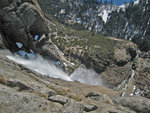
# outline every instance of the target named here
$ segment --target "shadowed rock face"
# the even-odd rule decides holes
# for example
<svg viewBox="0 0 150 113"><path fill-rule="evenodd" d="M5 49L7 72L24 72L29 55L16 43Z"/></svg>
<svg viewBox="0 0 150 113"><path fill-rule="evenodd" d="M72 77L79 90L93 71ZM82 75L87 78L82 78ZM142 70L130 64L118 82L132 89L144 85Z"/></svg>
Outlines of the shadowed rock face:
<svg viewBox="0 0 150 113"><path fill-rule="evenodd" d="M118 97L120 98L116 98L115 101L114 99L115 103L121 104L123 106L129 107L129 108L134 110L138 113L149 113L150 111L150 100L144 98L132 97Z"/></svg>
<svg viewBox="0 0 150 113"><path fill-rule="evenodd" d="M48 27L47 28L47 24L45 21L44 15L38 4L36 0L1 0L0 3L1 4L0 7L0 32L4 34L0 37L1 40L0 47L3 48L5 47L13 51L17 51L20 49L16 46L16 42L23 44L23 49L28 52L31 49L35 52L61 61L66 63L67 64L71 67L71 65L59 51L55 45L52 42L48 34L49 34L50 31ZM39 37L37 38L39 39L35 39L35 36ZM8 43L7 45L5 44ZM3 42L2 40L3 38Z"/></svg>
<svg viewBox="0 0 150 113"><path fill-rule="evenodd" d="M4 43L5 42L6 42L4 37L2 33L0 33L0 47L1 49L5 49L6 47Z"/></svg>
<svg viewBox="0 0 150 113"><path fill-rule="evenodd" d="M47 28L45 23L40 13L40 10L37 9L37 4L33 4L35 3L31 0L27 2L28 1L20 1L14 0L12 1L7 1L7 2L4 7L0 9L0 14L1 20L0 18L1 24L1 26L3 34L7 37L9 38L7 39L12 41L10 42L19 42L23 44L25 46L23 47L30 48L32 44L33 47L34 35L39 35L48 34L48 28ZM2 4L4 4L3 2Z"/></svg>

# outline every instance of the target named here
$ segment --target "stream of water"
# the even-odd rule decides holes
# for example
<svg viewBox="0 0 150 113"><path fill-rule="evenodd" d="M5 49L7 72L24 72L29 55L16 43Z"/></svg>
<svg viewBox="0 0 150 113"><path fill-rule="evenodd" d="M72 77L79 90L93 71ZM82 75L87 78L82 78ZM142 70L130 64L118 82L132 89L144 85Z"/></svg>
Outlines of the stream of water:
<svg viewBox="0 0 150 113"><path fill-rule="evenodd" d="M37 54L35 58L27 59L26 59L18 55L11 55L7 56L8 59L16 62L20 64L24 65L28 68L33 70L43 75L55 78L57 78L68 81L77 81L81 83L88 84L92 85L99 86L103 85L102 80L100 77L95 71L91 70L87 70L80 67L78 68L70 75L62 70L63 69L58 68L53 61L48 60L43 58L42 56L38 55Z"/></svg>

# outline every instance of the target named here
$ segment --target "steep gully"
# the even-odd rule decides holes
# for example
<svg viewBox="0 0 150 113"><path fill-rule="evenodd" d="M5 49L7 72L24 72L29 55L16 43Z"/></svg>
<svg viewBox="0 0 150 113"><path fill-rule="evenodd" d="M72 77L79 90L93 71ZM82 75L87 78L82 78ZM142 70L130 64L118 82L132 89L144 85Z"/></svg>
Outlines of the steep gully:
<svg viewBox="0 0 150 113"><path fill-rule="evenodd" d="M131 75L127 76L125 80L116 88L114 89L117 90L121 90L122 89L121 97L122 95L123 97L126 96L135 96L133 95L139 96L143 96L144 94L144 92L140 90L140 89L136 87L135 82L135 75L136 77L135 73L136 69L134 62L135 59L139 58L139 57L138 53L135 58L131 58L132 70L132 71Z"/></svg>
<svg viewBox="0 0 150 113"><path fill-rule="evenodd" d="M62 70L63 66L63 65L67 65L55 60L50 59L46 59L43 57L37 54L35 54L31 49L31 53L28 53L24 51L19 50L15 55L11 55L7 56L8 59L14 61L27 67L41 74L49 77L61 79L67 81L77 81L84 84L88 84L96 86L104 86L102 78L94 71L92 70L87 70L80 67L79 67L71 74L70 75ZM135 58L131 58L132 66L132 71L131 75L127 76L127 78L116 88L114 89L119 91L122 90L121 95L122 96L126 96L126 95L130 96L137 95L141 96L142 94L142 90L141 92L139 88L138 90L134 84L135 70L135 68L134 59L138 58L139 55L137 54ZM23 47L21 43L16 43L19 48ZM72 65L74 65L73 62ZM37 38L36 36L35 39Z"/></svg>

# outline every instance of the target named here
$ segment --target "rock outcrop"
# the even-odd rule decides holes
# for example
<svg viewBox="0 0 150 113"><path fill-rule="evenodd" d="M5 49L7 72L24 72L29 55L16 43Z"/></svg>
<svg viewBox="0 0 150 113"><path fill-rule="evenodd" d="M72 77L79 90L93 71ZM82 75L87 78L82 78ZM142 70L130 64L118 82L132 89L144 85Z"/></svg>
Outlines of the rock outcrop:
<svg viewBox="0 0 150 113"><path fill-rule="evenodd" d="M135 71L136 76L135 77L136 85L140 90L142 94L140 95L146 96L144 97L150 98L150 59L148 58L139 58L135 61L136 73Z"/></svg>
<svg viewBox="0 0 150 113"><path fill-rule="evenodd" d="M134 110L138 113L149 113L150 111L150 100L149 100L145 98L131 97L121 97L114 100L116 103L122 104L120 105L124 106L129 107L129 108Z"/></svg>
<svg viewBox="0 0 150 113"><path fill-rule="evenodd" d="M132 63L135 58L137 54L138 49L136 45L131 42L126 41L122 40L116 40L118 41L115 47L114 52L114 62L110 65L107 67L106 66L106 70L103 70L105 71L101 73L101 76L105 78L111 85L110 87L119 85L121 83L129 76L132 74Z"/></svg>
<svg viewBox="0 0 150 113"><path fill-rule="evenodd" d="M50 31L45 20L44 14L43 13L38 4L36 0L3 0L5 1L0 1L1 6L0 7L0 24L2 36L4 37L2 41L2 38L0 33L1 44L0 45L4 48L5 46L12 51L18 51L19 49L16 44L16 42L18 42L22 44L25 51L30 52L30 50L34 51L35 52L54 59L59 60L66 63L69 67L73 68L73 67L65 58L61 53L58 48L54 45L49 36ZM7 45L4 43L8 43Z"/></svg>

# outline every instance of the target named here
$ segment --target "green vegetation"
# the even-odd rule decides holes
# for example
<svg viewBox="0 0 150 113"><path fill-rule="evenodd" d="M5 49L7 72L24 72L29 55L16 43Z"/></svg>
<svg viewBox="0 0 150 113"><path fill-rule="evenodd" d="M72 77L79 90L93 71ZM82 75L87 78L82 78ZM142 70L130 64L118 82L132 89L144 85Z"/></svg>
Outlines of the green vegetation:
<svg viewBox="0 0 150 113"><path fill-rule="evenodd" d="M59 32L59 37L55 39L54 38L52 39L54 43L56 43L63 51L65 48L76 47L76 46L83 47L81 48L85 51L91 52L94 52L98 54L99 54L105 58L106 57L108 57L105 55L111 54L113 57L114 51L113 47L115 46L115 41L105 37L101 35L100 34L96 35L92 33L87 31L77 30L73 30L73 29L71 30L70 28L66 28L64 32L67 34L65 35L71 36L75 36L75 38L71 39L66 39L61 37L62 31L58 31L61 32L61 34ZM89 49L86 49L86 47L87 45Z"/></svg>
<svg viewBox="0 0 150 113"><path fill-rule="evenodd" d="M105 37L100 34L98 34L96 35L90 32L86 31L72 29L71 27L65 26L64 25L63 29L61 25L59 25L59 30L57 38L52 38L52 41L61 49L71 62L73 62L78 65L78 64L80 65L79 61L80 62L81 62L87 66L88 68L92 68L96 70L97 72L101 72L105 67L107 65L114 61L114 49L116 42L116 41L109 38ZM101 66L102 65L104 66Z"/></svg>
<svg viewBox="0 0 150 113"><path fill-rule="evenodd" d="M95 34L88 31L78 30L72 28L72 26L67 26L63 24L58 23L58 21L53 19L50 15L46 14L47 18L50 18L52 24L49 24L49 27L51 30L50 36L52 40L65 55L68 59L70 61L74 63L79 66L81 64L85 64L87 68L93 68L95 71L100 72L104 71L104 70L106 67L114 62L114 49L116 46L116 41L101 35L102 34Z"/></svg>

